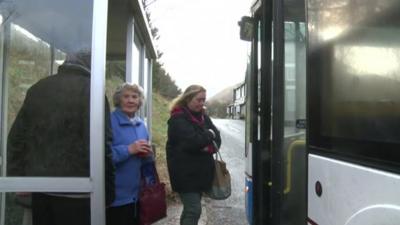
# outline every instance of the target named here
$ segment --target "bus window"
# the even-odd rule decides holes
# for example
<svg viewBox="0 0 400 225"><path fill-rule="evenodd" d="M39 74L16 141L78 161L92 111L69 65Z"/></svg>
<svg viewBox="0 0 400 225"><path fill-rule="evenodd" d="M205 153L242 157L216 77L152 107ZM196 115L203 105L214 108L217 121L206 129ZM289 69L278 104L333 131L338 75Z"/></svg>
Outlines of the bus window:
<svg viewBox="0 0 400 225"><path fill-rule="evenodd" d="M379 28L370 28L362 31L362 34L355 34L355 38L359 40L356 43L345 41L345 43L336 44L332 49L332 70L330 76L326 78L324 86L330 86L323 93L326 100L322 106L321 114L323 123L321 125L321 135L361 140L365 140L400 143L400 123L398 119L400 112L400 98L398 92L400 88L400 43L394 43L395 36L400 35L400 29L398 30Z"/></svg>
<svg viewBox="0 0 400 225"><path fill-rule="evenodd" d="M400 33L400 28L397 22L399 17L396 11L400 9L400 4L390 1L383 0L368 4L352 2L335 8L335 16L327 17L325 10L340 1L330 2L320 8L311 8L309 15L309 28L310 52L309 69L312 76L310 116L313 121L311 126L310 144L317 147L323 152L328 151L350 159L362 160L366 163L373 163L379 166L383 165L380 161L385 161L387 165L392 164L398 164L400 160L400 153L397 148L400 143L400 123L398 117L400 113L400 96L398 91L400 87L400 43L397 37ZM392 166L393 170L399 166Z"/></svg>
<svg viewBox="0 0 400 225"><path fill-rule="evenodd" d="M306 130L295 126L298 120L304 120L306 117L305 113L306 103L306 74L305 67L306 61L305 46L305 24L302 22L288 22L284 22L285 30L284 77L285 75L284 88L284 140L282 152L284 161L283 171L284 175L283 197L282 208L282 218L283 224L298 224L306 214L306 182L304 178L306 173L305 131Z"/></svg>
<svg viewBox="0 0 400 225"><path fill-rule="evenodd" d="M286 22L285 25L285 87L285 134L288 135L300 132L304 134L303 130L296 128L296 121L300 119L305 119L305 110L306 106L305 101L306 90L305 83L306 79L305 64L305 27L304 23L294 22Z"/></svg>

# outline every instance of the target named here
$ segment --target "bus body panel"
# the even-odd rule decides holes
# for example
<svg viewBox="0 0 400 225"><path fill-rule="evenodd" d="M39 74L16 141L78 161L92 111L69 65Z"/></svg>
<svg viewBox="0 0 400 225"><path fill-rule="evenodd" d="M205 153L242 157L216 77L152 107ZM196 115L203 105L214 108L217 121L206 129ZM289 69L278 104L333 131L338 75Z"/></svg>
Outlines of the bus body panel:
<svg viewBox="0 0 400 225"><path fill-rule="evenodd" d="M378 170L312 154L309 154L308 161L308 217L319 225L392 225L399 224L400 218L400 195L398 194L400 186L400 176L395 174ZM322 193L320 197L316 194L316 183L319 181L322 187Z"/></svg>

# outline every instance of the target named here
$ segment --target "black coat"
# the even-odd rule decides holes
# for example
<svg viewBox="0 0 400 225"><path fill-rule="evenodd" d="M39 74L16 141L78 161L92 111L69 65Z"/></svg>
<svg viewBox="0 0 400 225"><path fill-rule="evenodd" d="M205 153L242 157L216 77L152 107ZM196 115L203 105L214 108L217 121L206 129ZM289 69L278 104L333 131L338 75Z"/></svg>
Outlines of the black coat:
<svg viewBox="0 0 400 225"><path fill-rule="evenodd" d="M28 91L23 104L10 131L8 138L8 159L7 170L8 176L41 176L78 177L89 177L90 173L89 158L89 143L90 137L89 133L90 103L90 72L83 67L71 64L59 67L58 74L44 78L32 86ZM112 202L114 195L114 168L112 162L111 147L112 136L109 115L109 107L106 100L105 124L106 142L105 150L106 154L105 162L106 170L106 200L108 204Z"/></svg>
<svg viewBox="0 0 400 225"><path fill-rule="evenodd" d="M168 139L166 148L167 152L167 160L168 168L171 184L173 191L182 193L193 192L201 192L209 190L211 186L214 174L214 163L212 154L202 150L214 140L219 147L221 143L220 133L207 115L204 115L204 126L201 126L191 121L188 112L184 111L183 112L170 117L168 121ZM215 133L217 137L213 138L211 132L207 129L212 129Z"/></svg>

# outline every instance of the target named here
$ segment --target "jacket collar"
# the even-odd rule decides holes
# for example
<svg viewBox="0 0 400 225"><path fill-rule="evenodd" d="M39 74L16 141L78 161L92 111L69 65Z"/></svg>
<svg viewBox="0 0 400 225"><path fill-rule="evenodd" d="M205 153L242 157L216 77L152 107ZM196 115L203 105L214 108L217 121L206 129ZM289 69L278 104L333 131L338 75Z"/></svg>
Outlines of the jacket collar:
<svg viewBox="0 0 400 225"><path fill-rule="evenodd" d="M125 113L121 111L121 109L117 107L114 112L118 121L119 124L122 125L133 125L138 126L144 122L139 118L140 117L135 116L136 118L135 122L132 123L132 122L129 118Z"/></svg>
<svg viewBox="0 0 400 225"><path fill-rule="evenodd" d="M71 63L66 62L66 63L63 64L58 68L58 72L61 73L69 72L74 71L77 73L88 76L90 76L90 69L89 69L82 65Z"/></svg>

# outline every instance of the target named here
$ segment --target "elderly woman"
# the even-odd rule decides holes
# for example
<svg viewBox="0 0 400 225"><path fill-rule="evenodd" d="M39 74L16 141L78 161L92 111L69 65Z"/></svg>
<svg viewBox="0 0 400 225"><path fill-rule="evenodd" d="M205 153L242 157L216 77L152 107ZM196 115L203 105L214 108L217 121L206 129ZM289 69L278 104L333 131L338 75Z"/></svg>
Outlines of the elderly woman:
<svg viewBox="0 0 400 225"><path fill-rule="evenodd" d="M173 103L171 107L171 115L168 121L167 160L172 189L178 193L183 204L183 209L180 220L180 225L196 225L201 215L201 202L202 192L208 191L211 187L214 173L214 162L212 154L216 152L221 143L221 140L219 132L210 119L204 112L204 105L206 98L206 91L202 86L196 85L190 85Z"/></svg>
<svg viewBox="0 0 400 225"><path fill-rule="evenodd" d="M147 129L142 119L138 117L137 113L143 103L144 99L142 88L135 84L125 83L118 88L113 97L114 103L116 109L111 115L111 120L113 136L112 150L113 154L113 162L116 168L115 183L116 194L115 199L110 208L107 209L107 225L132 225L139 224L139 215L138 194L140 186L141 174L141 168L144 163L153 160L151 147L148 141L149 137Z"/></svg>

